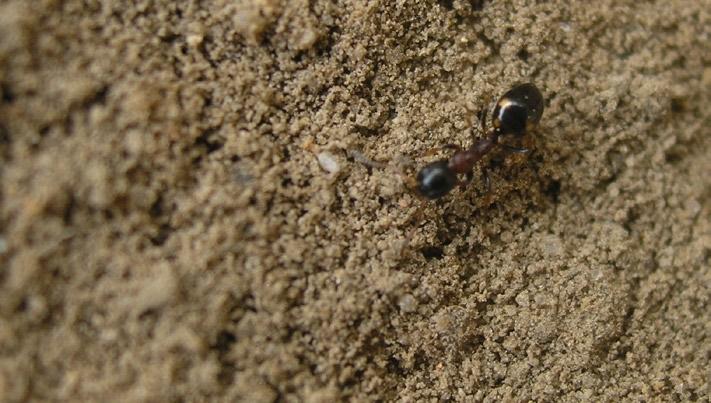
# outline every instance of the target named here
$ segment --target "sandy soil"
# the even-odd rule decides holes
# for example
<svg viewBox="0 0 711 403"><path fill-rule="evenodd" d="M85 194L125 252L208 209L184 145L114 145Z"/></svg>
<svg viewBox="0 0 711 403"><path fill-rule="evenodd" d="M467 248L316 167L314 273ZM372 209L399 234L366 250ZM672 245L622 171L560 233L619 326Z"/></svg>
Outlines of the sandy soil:
<svg viewBox="0 0 711 403"><path fill-rule="evenodd" d="M710 0L566 2L471 0L414 1L138 0L130 2L87 0L1 0L0 9L0 401L40 401L313 401L554 401L706 401L711 391L711 4ZM470 187L436 202L421 200L407 188L415 169L437 157L427 151L446 143L470 144L479 111L489 109L498 96L519 81L535 82L548 100L540 128L526 140L533 150L529 156L499 156L489 161L490 193L479 174Z"/></svg>

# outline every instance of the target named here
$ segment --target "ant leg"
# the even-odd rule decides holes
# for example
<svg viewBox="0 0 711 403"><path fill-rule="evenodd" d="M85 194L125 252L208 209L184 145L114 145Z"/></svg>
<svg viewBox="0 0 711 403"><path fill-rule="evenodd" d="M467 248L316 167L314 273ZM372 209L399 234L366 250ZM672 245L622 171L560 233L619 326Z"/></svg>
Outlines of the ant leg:
<svg viewBox="0 0 711 403"><path fill-rule="evenodd" d="M406 172L407 168L413 166L414 162L408 158L400 156L392 167L397 175L401 180L408 193L415 195L420 197L418 190L418 184L414 176Z"/></svg>
<svg viewBox="0 0 711 403"><path fill-rule="evenodd" d="M445 145L428 150L425 154L426 156L430 156L444 150L449 150L460 151L461 149L460 145L454 144L445 144Z"/></svg>
<svg viewBox="0 0 711 403"><path fill-rule="evenodd" d="M460 188L464 188L468 186L472 181L474 176L473 171L471 171L465 174L465 180L460 180L458 181L458 185Z"/></svg>
<svg viewBox="0 0 711 403"><path fill-rule="evenodd" d="M381 162L375 161L369 158L362 153L354 149L352 149L347 151L347 154L356 161L368 167L373 168L377 168L381 169L386 167L386 164Z"/></svg>
<svg viewBox="0 0 711 403"><path fill-rule="evenodd" d="M506 144L500 143L501 147L508 151L512 153L524 154L530 152L530 149L518 147L511 146Z"/></svg>
<svg viewBox="0 0 711 403"><path fill-rule="evenodd" d="M449 150L460 151L461 149L461 147L459 145L451 143L447 144L446 144L440 147L441 150Z"/></svg>
<svg viewBox="0 0 711 403"><path fill-rule="evenodd" d="M482 109L479 113L480 126L481 126L482 133L486 133L486 109Z"/></svg>
<svg viewBox="0 0 711 403"><path fill-rule="evenodd" d="M483 103L485 106L476 113L477 117L479 121L480 130L479 137L483 137L487 135L487 126L486 119L489 112L488 106L491 100L491 94L487 94L483 96ZM477 137L476 135L476 131L473 127L471 131L472 133L472 138L476 141Z"/></svg>
<svg viewBox="0 0 711 403"><path fill-rule="evenodd" d="M369 171L372 169L387 169L392 173L393 171L399 177L407 192L416 196L420 197L418 190L418 184L415 178L406 172L406 168L413 166L414 162L406 156L401 155L396 159L394 165L391 160L390 163L375 161L371 159L359 151L354 149L348 150L348 155L355 161L367 167Z"/></svg>
<svg viewBox="0 0 711 403"><path fill-rule="evenodd" d="M489 177L487 169L484 167L482 167L481 172L482 175L484 179L486 191L487 194L490 193L491 189L491 184L490 177Z"/></svg>

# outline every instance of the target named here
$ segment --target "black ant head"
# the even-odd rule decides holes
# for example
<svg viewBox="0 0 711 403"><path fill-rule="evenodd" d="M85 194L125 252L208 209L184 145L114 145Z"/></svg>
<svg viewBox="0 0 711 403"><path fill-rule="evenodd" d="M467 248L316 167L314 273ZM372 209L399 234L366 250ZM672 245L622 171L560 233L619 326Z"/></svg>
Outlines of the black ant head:
<svg viewBox="0 0 711 403"><path fill-rule="evenodd" d="M516 86L504 94L497 103L493 112L493 125L499 134L503 135L507 134L522 135L529 129L537 124L541 119L544 107L544 103L542 95L535 85L528 83L524 83Z"/></svg>
<svg viewBox="0 0 711 403"><path fill-rule="evenodd" d="M458 181L456 174L449 168L447 160L441 160L429 164L422 168L417 175L418 190L420 194L429 199L437 199L447 194L457 185Z"/></svg>

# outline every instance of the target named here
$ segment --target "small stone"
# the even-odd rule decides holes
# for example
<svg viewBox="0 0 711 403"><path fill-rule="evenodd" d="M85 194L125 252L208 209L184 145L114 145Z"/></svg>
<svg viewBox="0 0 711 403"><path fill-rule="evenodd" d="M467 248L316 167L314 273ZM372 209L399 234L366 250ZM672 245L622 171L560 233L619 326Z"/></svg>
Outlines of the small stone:
<svg viewBox="0 0 711 403"><path fill-rule="evenodd" d="M136 317L148 311L160 308L166 305L176 297L178 290L178 281L170 266L164 265L157 269L152 278L146 280L132 301L133 305L133 312Z"/></svg>
<svg viewBox="0 0 711 403"><path fill-rule="evenodd" d="M530 304L529 296L528 291L524 290L516 296L515 300L518 305L522 307L528 307Z"/></svg>
<svg viewBox="0 0 711 403"><path fill-rule="evenodd" d="M340 167L335 157L331 154L327 152L322 152L317 155L317 159L321 168L330 173L334 174L340 171Z"/></svg>
<svg viewBox="0 0 711 403"><path fill-rule="evenodd" d="M192 34L187 36L186 41L189 46L195 48L199 46L203 41L204 37L201 35L196 34Z"/></svg>
<svg viewBox="0 0 711 403"><path fill-rule="evenodd" d="M563 244L561 240L558 236L552 234L544 237L541 243L541 249L545 256L550 257L554 257L563 255L564 249Z"/></svg>
<svg viewBox="0 0 711 403"><path fill-rule="evenodd" d="M410 294L404 294L400 299L398 303L400 310L404 313L410 313L414 312L417 308L417 302L415 298Z"/></svg>
<svg viewBox="0 0 711 403"><path fill-rule="evenodd" d="M316 42L318 38L318 35L316 31L312 29L306 29L298 35L295 41L296 43L297 49L302 50L306 50L312 47Z"/></svg>

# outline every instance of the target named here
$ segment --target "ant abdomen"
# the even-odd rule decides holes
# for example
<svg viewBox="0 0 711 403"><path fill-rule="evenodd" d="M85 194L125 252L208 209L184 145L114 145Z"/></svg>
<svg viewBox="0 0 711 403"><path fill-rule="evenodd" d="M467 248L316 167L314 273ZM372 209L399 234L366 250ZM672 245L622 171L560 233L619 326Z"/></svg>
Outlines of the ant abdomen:
<svg viewBox="0 0 711 403"><path fill-rule="evenodd" d="M504 94L497 103L493 112L492 123L499 135L512 134L520 136L537 125L541 118L544 107L544 103L542 95L535 85L528 83L524 83L516 86Z"/></svg>

